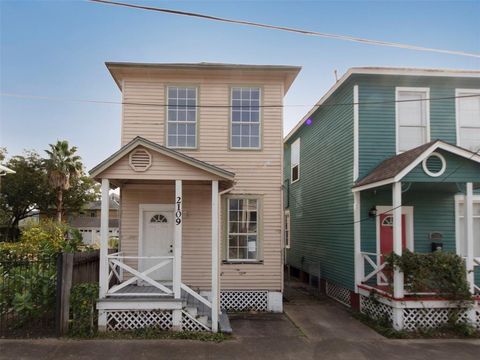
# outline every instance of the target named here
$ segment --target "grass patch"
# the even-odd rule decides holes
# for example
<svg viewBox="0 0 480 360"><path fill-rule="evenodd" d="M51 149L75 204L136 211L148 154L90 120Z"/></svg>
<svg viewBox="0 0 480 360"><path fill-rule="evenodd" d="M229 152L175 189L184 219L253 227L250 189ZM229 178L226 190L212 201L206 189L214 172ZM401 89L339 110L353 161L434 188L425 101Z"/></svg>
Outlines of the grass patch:
<svg viewBox="0 0 480 360"><path fill-rule="evenodd" d="M174 339L183 340L193 340L219 343L233 338L232 335L220 333L202 332L196 332L182 331L178 332L172 331L168 331L152 328L143 328L130 331L107 332L97 333L96 336L82 337L70 337L74 339L110 339L136 340L134 339L152 340L165 339L170 340Z"/></svg>
<svg viewBox="0 0 480 360"><path fill-rule="evenodd" d="M473 339L480 338L480 332L472 326L466 323L449 322L440 327L419 329L415 331L400 331L393 329L393 328L389 320L385 318L375 320L368 316L358 312L354 312L352 316L385 337L392 339L452 339L469 338Z"/></svg>

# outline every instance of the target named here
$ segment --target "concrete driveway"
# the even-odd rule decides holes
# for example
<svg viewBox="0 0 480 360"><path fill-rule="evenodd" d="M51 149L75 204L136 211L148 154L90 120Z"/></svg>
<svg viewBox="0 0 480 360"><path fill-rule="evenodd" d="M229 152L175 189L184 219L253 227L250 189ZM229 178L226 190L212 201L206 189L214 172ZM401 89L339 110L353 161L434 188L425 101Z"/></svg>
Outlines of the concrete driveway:
<svg viewBox="0 0 480 360"><path fill-rule="evenodd" d="M398 359L480 359L480 340L390 340L382 337L350 316L347 310L340 305L326 298L317 299L309 295L299 285L286 290L285 314L241 314L232 316L230 321L236 338L218 344L197 341L181 340L87 340L83 341L50 339L26 340L0 340L0 359L143 359L314 359L346 359L350 360L371 359L393 360Z"/></svg>

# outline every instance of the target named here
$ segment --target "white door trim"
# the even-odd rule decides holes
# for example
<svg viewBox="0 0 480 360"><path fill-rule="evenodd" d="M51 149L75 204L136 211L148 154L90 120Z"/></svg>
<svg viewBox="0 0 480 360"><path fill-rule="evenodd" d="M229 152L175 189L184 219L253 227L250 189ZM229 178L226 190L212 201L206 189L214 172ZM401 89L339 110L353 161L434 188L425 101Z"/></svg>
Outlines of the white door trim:
<svg viewBox="0 0 480 360"><path fill-rule="evenodd" d="M139 219L138 228L139 232L138 241L138 247L137 256L144 256L143 251L143 214L146 211L169 211L174 212L175 208L175 204L139 204Z"/></svg>
<svg viewBox="0 0 480 360"><path fill-rule="evenodd" d="M413 218L414 210L414 206L402 206L402 215L406 215L405 221L406 237L406 245L407 249L413 252L414 250L414 216ZM379 205L376 207L377 211L376 222L376 244L377 262L377 266L381 265L380 264L380 214L392 214L392 206ZM379 277L377 277L377 282L379 285L382 284Z"/></svg>

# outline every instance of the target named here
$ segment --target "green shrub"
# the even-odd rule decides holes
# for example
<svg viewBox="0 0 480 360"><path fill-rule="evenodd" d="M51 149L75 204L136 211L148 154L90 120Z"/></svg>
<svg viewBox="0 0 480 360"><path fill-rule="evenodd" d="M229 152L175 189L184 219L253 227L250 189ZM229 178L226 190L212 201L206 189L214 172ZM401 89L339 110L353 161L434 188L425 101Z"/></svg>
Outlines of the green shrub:
<svg viewBox="0 0 480 360"><path fill-rule="evenodd" d="M401 256L392 253L384 259L388 264L386 269L391 275L394 268L398 268L404 273L405 281L405 289L412 293L435 292L444 297L451 300L471 300L472 296L469 290L469 284L467 280L464 260L459 256L450 252L436 251L432 253L414 253L406 249Z"/></svg>
<svg viewBox="0 0 480 360"><path fill-rule="evenodd" d="M97 333L97 326L98 318L97 311L95 307L98 296L99 286L95 283L83 283L74 286L71 290L70 301L70 318L69 335L73 337L94 337Z"/></svg>

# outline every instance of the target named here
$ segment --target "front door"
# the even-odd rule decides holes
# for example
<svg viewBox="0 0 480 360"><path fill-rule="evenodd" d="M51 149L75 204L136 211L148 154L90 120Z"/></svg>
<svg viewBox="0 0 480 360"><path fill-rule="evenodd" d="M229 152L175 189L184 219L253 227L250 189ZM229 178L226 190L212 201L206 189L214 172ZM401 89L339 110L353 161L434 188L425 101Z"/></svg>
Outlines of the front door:
<svg viewBox="0 0 480 360"><path fill-rule="evenodd" d="M380 253L385 256L390 254L393 250L393 214L380 214ZM402 249L406 249L406 233L405 218L405 214L402 214ZM383 256L382 261L383 263Z"/></svg>
<svg viewBox="0 0 480 360"><path fill-rule="evenodd" d="M144 257L161 256L173 256L173 206L171 211L163 211L147 210L143 211L142 253L139 255ZM148 275L146 275L156 280L172 281L173 267L172 262ZM162 261L161 259L143 259L140 262L140 272L148 269Z"/></svg>

